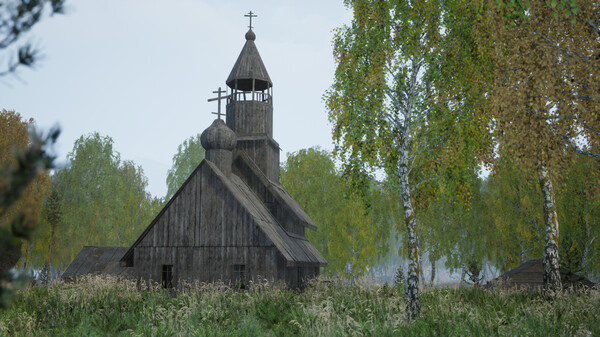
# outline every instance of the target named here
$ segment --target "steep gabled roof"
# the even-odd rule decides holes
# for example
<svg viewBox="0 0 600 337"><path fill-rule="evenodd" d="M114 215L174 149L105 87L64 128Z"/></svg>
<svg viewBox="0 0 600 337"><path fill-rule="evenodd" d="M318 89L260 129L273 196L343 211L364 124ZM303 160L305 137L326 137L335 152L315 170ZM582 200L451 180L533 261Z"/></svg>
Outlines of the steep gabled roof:
<svg viewBox="0 0 600 337"><path fill-rule="evenodd" d="M61 276L64 279L70 279L72 280L78 277L89 274L94 275L104 274L115 275L122 275L126 274L127 268L120 266L120 260L128 249L128 247L105 247L85 246L79 253Z"/></svg>
<svg viewBox="0 0 600 337"><path fill-rule="evenodd" d="M237 176L233 174L228 178L210 161L206 161L221 180L227 186L234 196L252 216L262 230L286 259L288 266L298 266L306 264L317 264L320 266L326 266L327 262L324 258L306 237L287 232L283 228L251 189Z"/></svg>
<svg viewBox="0 0 600 337"><path fill-rule="evenodd" d="M129 267L133 265L133 255L134 247L138 246L139 244L144 238L151 230L165 212L184 189L186 185L190 182L192 178L200 169L202 161L194 170L186 180L174 194L171 198L159 213L155 217L150 224L126 252L123 256L120 261L125 265Z"/></svg>
<svg viewBox="0 0 600 337"><path fill-rule="evenodd" d="M226 81L226 83L230 88L234 89L237 80L237 90L252 91L252 80L255 79L255 90L260 91L267 89L273 85L270 78L254 42L255 35L250 29L246 35L246 42L237 60Z"/></svg>
<svg viewBox="0 0 600 337"><path fill-rule="evenodd" d="M279 205L285 208L291 214L296 217L299 222L305 227L307 227L313 230L317 230L317 226L307 214L284 188L278 182L274 182L269 179L268 178L245 152L240 152L234 161L234 165L238 165L239 171L249 174L253 174L272 196L277 200Z"/></svg>
<svg viewBox="0 0 600 337"><path fill-rule="evenodd" d="M255 194L240 178L233 174L228 177L213 163L206 159L204 159L180 189L129 249L123 256L121 261L126 263L127 266L131 266L133 262L133 253L134 249L152 229L160 217L166 210L184 187L190 181L192 176L199 173L202 167L206 166L223 184L232 194L235 199L240 203L269 239L281 253L287 261L287 266L299 266L309 264L317 264L320 266L326 266L327 262L314 246L310 243L306 237L286 232Z"/></svg>

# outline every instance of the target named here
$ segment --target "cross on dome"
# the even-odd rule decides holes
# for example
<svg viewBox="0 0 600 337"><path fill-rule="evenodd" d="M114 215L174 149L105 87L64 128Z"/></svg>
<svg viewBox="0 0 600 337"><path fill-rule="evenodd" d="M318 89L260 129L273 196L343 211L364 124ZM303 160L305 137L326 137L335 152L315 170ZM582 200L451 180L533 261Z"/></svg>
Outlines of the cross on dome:
<svg viewBox="0 0 600 337"><path fill-rule="evenodd" d="M251 29L253 28L252 25L252 17L257 17L257 15L255 15L251 10L249 13L244 15L245 17L249 17L249 26L247 26Z"/></svg>
<svg viewBox="0 0 600 337"><path fill-rule="evenodd" d="M211 98L207 100L209 102L216 101L214 100L218 101L218 112L212 112L212 114L214 114L218 115L218 119L220 119L222 118L220 117L225 115L225 113L221 113L221 100L226 99L230 96L229 95L223 96L220 95L227 92L226 91L221 89L221 87L219 87L217 91L214 91L212 92L218 94L218 96L214 98Z"/></svg>

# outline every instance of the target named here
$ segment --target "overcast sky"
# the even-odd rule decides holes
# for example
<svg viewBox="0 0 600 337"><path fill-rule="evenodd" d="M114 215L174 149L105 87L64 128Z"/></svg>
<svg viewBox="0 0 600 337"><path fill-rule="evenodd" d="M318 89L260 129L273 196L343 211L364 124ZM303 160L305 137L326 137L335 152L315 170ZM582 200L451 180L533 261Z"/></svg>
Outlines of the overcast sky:
<svg viewBox="0 0 600 337"><path fill-rule="evenodd" d="M258 15L252 22L257 37L255 42L274 85L274 137L281 147L281 161L285 160L287 153L316 145L332 150L331 129L321 97L332 82L334 70L331 42L334 28L350 22L352 13L344 7L342 0L303 0L228 1L206 0L67 0L68 14L43 19L23 41L32 41L40 47L45 57L35 70L21 69L17 78L5 77L0 84L0 108L17 111L25 118L33 117L43 130L59 124L62 132L56 147L60 162L64 163L77 138L95 131L113 138L121 158L131 160L142 166L149 181L149 191L156 196L164 196L166 192L166 174L178 146L187 138L201 132L211 124L217 104L206 101L218 87L225 87L225 81L245 42L248 20L244 15L251 10ZM2 53L0 59L2 66L7 63L6 53Z"/></svg>

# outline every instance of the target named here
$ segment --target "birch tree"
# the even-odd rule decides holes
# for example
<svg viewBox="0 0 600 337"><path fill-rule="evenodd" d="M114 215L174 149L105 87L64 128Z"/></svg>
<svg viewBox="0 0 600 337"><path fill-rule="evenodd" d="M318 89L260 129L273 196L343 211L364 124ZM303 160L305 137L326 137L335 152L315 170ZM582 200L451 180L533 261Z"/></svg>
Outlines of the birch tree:
<svg viewBox="0 0 600 337"><path fill-rule="evenodd" d="M598 57L600 16L598 3L590 0L576 1L561 1L547 2L508 2L488 3L489 8L481 13L487 20L483 23L474 22L478 30L489 35L495 46L484 51L492 54L495 66L493 73L496 80L489 88L490 111L497 122L497 131L500 139L512 155L536 169L543 202L545 235L543 257L544 273L544 290L557 290L562 288L559 272L559 227L553 182L560 178L559 174L571 152L589 156L600 157L600 153L589 150L600 142L600 120L598 113L600 106L600 61Z"/></svg>
<svg viewBox="0 0 600 337"><path fill-rule="evenodd" d="M441 158L450 158L451 149L440 146L447 143L449 135L453 133L456 119L460 117L460 113L448 113L449 109L439 109L432 102L436 90L435 83L437 74L434 67L427 66L437 62L440 51L445 45L441 40L442 3L435 1L362 1L345 1L354 12L352 24L337 30L334 39L334 54L337 65L334 83L326 95L329 117L334 127L335 155L342 161L344 175L355 189L365 191L377 170L385 175L385 184L396 191L401 197L406 232L409 267L406 280L406 316L409 321L420 314L419 290L420 262L419 242L413 197L414 191L431 181L435 177L427 177L412 170L419 157L432 159L439 153ZM448 165L451 161L439 160L436 165ZM433 172L440 172L440 167L434 167Z"/></svg>

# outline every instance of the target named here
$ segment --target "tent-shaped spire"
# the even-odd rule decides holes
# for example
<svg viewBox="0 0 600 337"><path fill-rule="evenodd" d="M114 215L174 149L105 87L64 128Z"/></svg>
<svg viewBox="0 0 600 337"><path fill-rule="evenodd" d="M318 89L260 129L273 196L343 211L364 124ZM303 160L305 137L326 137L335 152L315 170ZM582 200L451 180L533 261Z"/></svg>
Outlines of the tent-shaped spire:
<svg viewBox="0 0 600 337"><path fill-rule="evenodd" d="M256 36L250 28L245 36L246 42L236 62L227 79L226 84L232 89L247 91L262 91L272 87L272 83L254 42Z"/></svg>

